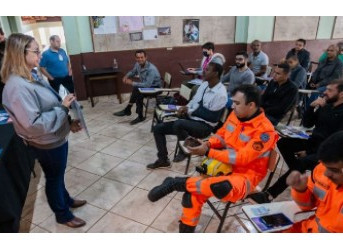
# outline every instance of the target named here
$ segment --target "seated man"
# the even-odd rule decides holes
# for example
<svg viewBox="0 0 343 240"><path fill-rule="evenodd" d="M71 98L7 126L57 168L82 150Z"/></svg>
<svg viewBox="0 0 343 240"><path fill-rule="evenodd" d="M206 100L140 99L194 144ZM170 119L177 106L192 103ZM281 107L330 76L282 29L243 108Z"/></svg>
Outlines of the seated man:
<svg viewBox="0 0 343 240"><path fill-rule="evenodd" d="M158 70L155 65L147 61L146 51L142 50L135 51L136 63L133 69L126 74L123 79L123 83L130 85L132 85L133 88L129 102L128 106L124 110L114 113L115 116L123 116L127 115L127 116L131 115L131 109L134 103L136 103L136 112L138 115L138 117L130 122L131 126L132 125L136 124L145 120L143 116L143 103L144 95L140 93L138 88L161 88L161 79L160 74ZM134 77L138 77L141 82L134 82L133 79Z"/></svg>
<svg viewBox="0 0 343 240"><path fill-rule="evenodd" d="M278 137L273 126L260 108L260 92L256 86L250 85L242 85L233 91L233 111L224 124L208 142L200 142L200 146L188 149L195 155L204 155L222 162L226 164L232 164L233 168L232 173L226 176L206 177L188 177L166 178L162 184L154 188L149 192L148 197L150 201L154 202L162 198L173 191L185 192L182 199L183 212L179 227L180 232L194 232L200 216L203 205L209 197L215 197L223 201L228 201L235 202L242 199L253 190L266 175L270 151L275 148Z"/></svg>
<svg viewBox="0 0 343 240"><path fill-rule="evenodd" d="M305 39L297 39L295 43L295 48L292 49L287 53L286 58L287 59L291 56L296 55L298 58L300 65L307 71L309 67L310 61L310 53L305 49L306 41Z"/></svg>
<svg viewBox="0 0 343 240"><path fill-rule="evenodd" d="M255 81L254 73L249 69L247 65L248 61L248 54L244 51L240 51L242 52L237 52L235 56L235 63L236 65L231 68L229 72L222 77L221 81L224 83L228 82L229 83L228 88L229 95L231 95L234 89L243 84L253 84Z"/></svg>
<svg viewBox="0 0 343 240"><path fill-rule="evenodd" d="M213 62L208 64L205 72L204 81L198 89L196 94L193 99L189 102L187 106L181 107L178 111L178 115L184 117L184 119L180 119L173 122L158 123L153 129L154 137L158 151L157 155L158 159L153 163L147 165L147 169L153 169L165 167L170 167L170 163L168 159L168 154L165 135L177 135L179 140L185 140L189 135L198 138L203 138L209 135L217 124L227 101L227 95L225 87L219 80L223 69L221 65ZM179 162L185 159L186 155L180 150L179 154L175 157L174 162Z"/></svg>
<svg viewBox="0 0 343 240"><path fill-rule="evenodd" d="M311 210L316 208L314 217L313 215L308 219L296 223L289 229L282 232L290 233L294 232L303 233L343 233L343 193L342 189L343 185L343 132L341 131L334 134L322 143L318 151L318 157L321 163L315 168L311 176L301 175L298 171L294 171L287 177L287 182L292 188L292 197L301 209L305 211Z"/></svg>
<svg viewBox="0 0 343 240"><path fill-rule="evenodd" d="M284 116L292 107L296 102L298 94L298 89L295 84L288 79L288 75L290 70L289 66L286 64L280 64L275 67L272 81L270 81L267 87L262 96L262 106L268 119L274 124L272 125L277 125Z"/></svg>
<svg viewBox="0 0 343 240"><path fill-rule="evenodd" d="M342 63L343 61L343 41L340 42L339 43L338 41L337 46L339 50L338 58ZM321 62L326 60L326 59L328 55L326 50L321 56L318 61Z"/></svg>
<svg viewBox="0 0 343 240"><path fill-rule="evenodd" d="M289 78L297 87L299 89L304 89L306 88L307 80L307 76L306 71L299 63L298 57L296 55L292 55L287 59L287 63L289 66L291 70Z"/></svg>
<svg viewBox="0 0 343 240"><path fill-rule="evenodd" d="M261 42L258 40L254 40L251 44L251 48L253 52L249 54L249 63L248 65L255 75L257 77L261 77L265 78L267 77L266 75L267 67L269 63L269 59L267 55L261 50Z"/></svg>
<svg viewBox="0 0 343 240"><path fill-rule="evenodd" d="M318 88L325 89L326 84L327 85L333 80L341 78L343 73L343 63L337 58L339 51L336 45L330 45L327 50L327 58L319 63L318 67L312 75L310 85L311 88Z"/></svg>
<svg viewBox="0 0 343 240"><path fill-rule="evenodd" d="M317 165L318 161L316 155L319 145L327 138L334 133L343 129L343 80L335 80L328 85L323 98L319 98L311 104L305 113L303 121L303 126L309 128L314 127L312 134L308 140L304 139L290 138L282 138L278 143L278 148L289 169L286 173L279 178L266 192L257 193L252 196L253 200L259 203L264 203L269 202L283 192L287 188L286 179L293 169L302 172L306 170L312 170Z"/></svg>

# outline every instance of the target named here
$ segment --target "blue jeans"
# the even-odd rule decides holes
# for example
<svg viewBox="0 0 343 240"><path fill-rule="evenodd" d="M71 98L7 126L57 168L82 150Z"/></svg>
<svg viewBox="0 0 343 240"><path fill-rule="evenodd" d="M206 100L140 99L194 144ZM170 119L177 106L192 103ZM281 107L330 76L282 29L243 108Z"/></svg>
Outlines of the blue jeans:
<svg viewBox="0 0 343 240"><path fill-rule="evenodd" d="M59 147L52 149L40 149L32 147L34 150L42 168L45 175L46 180L46 184L45 189L48 202L50 207L55 214L57 223L64 223L69 221L75 217L70 210L69 207L73 204L74 200L70 197L65 187L64 179L65 171L67 163L68 149L68 142L67 142Z"/></svg>

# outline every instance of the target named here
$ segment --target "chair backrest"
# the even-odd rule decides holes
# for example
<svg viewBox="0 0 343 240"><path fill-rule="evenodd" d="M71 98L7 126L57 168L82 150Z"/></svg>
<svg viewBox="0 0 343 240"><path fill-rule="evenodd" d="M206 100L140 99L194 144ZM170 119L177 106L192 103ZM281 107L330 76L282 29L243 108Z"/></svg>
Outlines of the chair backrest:
<svg viewBox="0 0 343 240"><path fill-rule="evenodd" d="M269 77L270 76L272 71L272 67L271 66L267 66L266 73L267 76Z"/></svg>
<svg viewBox="0 0 343 240"><path fill-rule="evenodd" d="M186 86L187 85L181 84L180 91L180 95L188 101L190 100L191 93L191 89Z"/></svg>
<svg viewBox="0 0 343 240"><path fill-rule="evenodd" d="M165 72L164 79L164 88L170 88L171 86L171 74L167 72Z"/></svg>
<svg viewBox="0 0 343 240"><path fill-rule="evenodd" d="M274 149L272 149L270 154L268 162L268 170L271 172L275 172L277 165L279 161L280 157L279 153Z"/></svg>

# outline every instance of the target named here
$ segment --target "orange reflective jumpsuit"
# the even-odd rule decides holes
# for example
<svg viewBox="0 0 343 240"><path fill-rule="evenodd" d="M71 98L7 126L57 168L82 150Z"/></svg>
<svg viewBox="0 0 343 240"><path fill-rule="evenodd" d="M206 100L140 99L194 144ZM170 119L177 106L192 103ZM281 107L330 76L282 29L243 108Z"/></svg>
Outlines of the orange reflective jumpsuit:
<svg viewBox="0 0 343 240"><path fill-rule="evenodd" d="M314 170L313 175L313 182L311 176L309 177L306 191L302 193L295 191L297 190L292 189L292 196L295 201L302 210L310 210L317 207L315 215L310 218L294 224L292 227L284 232L317 232L326 233L328 232L343 233L343 186L339 187L323 174L326 169L323 164L319 164Z"/></svg>
<svg viewBox="0 0 343 240"><path fill-rule="evenodd" d="M196 226L200 216L202 207L207 199L214 196L223 201L228 201L235 202L243 198L252 191L265 176L267 172L269 155L271 150L274 149L278 138L273 126L263 112L252 119L244 122L240 121L232 111L222 128L218 130L216 134L209 139L210 149L208 157L216 159L224 163L228 163L233 165L233 170L231 174L227 176L211 177L191 177L187 179L186 186L187 191L184 195L182 202L183 208L183 212L181 220L184 224L191 226Z"/></svg>

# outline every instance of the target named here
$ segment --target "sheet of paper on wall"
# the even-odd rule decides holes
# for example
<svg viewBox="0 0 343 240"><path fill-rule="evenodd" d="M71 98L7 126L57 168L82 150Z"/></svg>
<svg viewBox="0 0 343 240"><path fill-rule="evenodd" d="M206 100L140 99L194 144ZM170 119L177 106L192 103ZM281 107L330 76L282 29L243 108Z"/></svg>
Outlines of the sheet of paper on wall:
<svg viewBox="0 0 343 240"><path fill-rule="evenodd" d="M141 16L119 16L119 30L120 32L124 32L141 31L143 28L143 17Z"/></svg>
<svg viewBox="0 0 343 240"><path fill-rule="evenodd" d="M113 34L117 33L117 21L115 16L92 16L93 24L94 34Z"/></svg>
<svg viewBox="0 0 343 240"><path fill-rule="evenodd" d="M156 20L155 16L144 16L144 25L147 26L155 26L156 24Z"/></svg>
<svg viewBox="0 0 343 240"><path fill-rule="evenodd" d="M156 40L158 35L157 31L157 27L156 29L149 29L143 30L143 39L146 40Z"/></svg>
<svg viewBox="0 0 343 240"><path fill-rule="evenodd" d="M71 105L73 114L74 115L74 119L79 120L82 128L84 130L89 139L90 137L90 135L87 127L86 124L81 107L81 106L76 100L74 101L73 101Z"/></svg>

